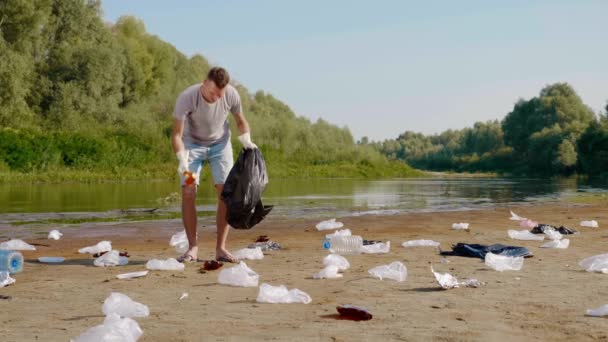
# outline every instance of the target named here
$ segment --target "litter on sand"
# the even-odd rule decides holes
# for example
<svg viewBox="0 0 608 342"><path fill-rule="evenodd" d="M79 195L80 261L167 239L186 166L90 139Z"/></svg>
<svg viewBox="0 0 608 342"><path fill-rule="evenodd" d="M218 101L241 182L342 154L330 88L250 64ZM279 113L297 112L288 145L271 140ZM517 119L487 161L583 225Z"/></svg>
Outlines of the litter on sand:
<svg viewBox="0 0 608 342"><path fill-rule="evenodd" d="M284 285L274 286L264 283L260 285L258 297L255 301L262 303L282 303L286 304L291 303L298 303L309 304L311 301L311 297L306 293L298 289L288 290Z"/></svg>
<svg viewBox="0 0 608 342"><path fill-rule="evenodd" d="M230 268L223 269L220 273L217 281L221 284L234 286L241 287L257 287L259 280L259 275L254 271L247 266L245 262L241 261L239 264Z"/></svg>
<svg viewBox="0 0 608 342"><path fill-rule="evenodd" d="M391 279L396 281L401 282L405 281L407 277L407 269L405 265L399 261L395 261L390 264L377 266L367 271L372 277L377 278L381 280L386 279Z"/></svg>
<svg viewBox="0 0 608 342"><path fill-rule="evenodd" d="M584 227L597 228L599 227L598 222L594 220L589 220L591 221L582 221L581 220L580 225Z"/></svg>
<svg viewBox="0 0 608 342"><path fill-rule="evenodd" d="M403 247L415 247L424 246L437 247L441 244L440 243L432 240L427 240L422 239L418 240L412 240L401 243Z"/></svg>
<svg viewBox="0 0 608 342"><path fill-rule="evenodd" d="M0 250L11 250L15 251L22 250L36 250L36 248L22 240L18 239L13 239L0 243Z"/></svg>
<svg viewBox="0 0 608 342"><path fill-rule="evenodd" d="M506 256L496 255L492 253L487 253L485 256L485 264L491 268L495 270L500 272L507 271L516 271L521 270L524 261L524 257L512 257Z"/></svg>
<svg viewBox="0 0 608 342"><path fill-rule="evenodd" d="M332 219L320 222L316 225L316 229L320 231L323 230L331 230L338 229L343 227L343 223L338 221L337 222L335 218L333 219Z"/></svg>
<svg viewBox="0 0 608 342"><path fill-rule="evenodd" d="M138 272L125 273L115 276L119 279L130 279L135 278L142 277L146 276L149 272L150 271L140 271Z"/></svg>

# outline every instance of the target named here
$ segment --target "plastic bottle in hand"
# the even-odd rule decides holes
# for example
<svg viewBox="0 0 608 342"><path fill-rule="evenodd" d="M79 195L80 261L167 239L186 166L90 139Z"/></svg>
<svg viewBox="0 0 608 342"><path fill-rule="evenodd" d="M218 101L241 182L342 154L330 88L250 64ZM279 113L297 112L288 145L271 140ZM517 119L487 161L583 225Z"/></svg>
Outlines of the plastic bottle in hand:
<svg viewBox="0 0 608 342"><path fill-rule="evenodd" d="M363 240L361 236L332 236L329 238L325 238L323 241L323 248L328 249L333 253L342 255L349 254L357 254L361 253L361 249L363 244Z"/></svg>

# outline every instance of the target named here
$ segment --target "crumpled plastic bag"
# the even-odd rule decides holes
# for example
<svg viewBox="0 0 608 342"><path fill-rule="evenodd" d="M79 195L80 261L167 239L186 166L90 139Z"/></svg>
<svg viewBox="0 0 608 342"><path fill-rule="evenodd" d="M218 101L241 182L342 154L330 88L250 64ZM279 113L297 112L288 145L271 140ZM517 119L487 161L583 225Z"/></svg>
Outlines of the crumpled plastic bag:
<svg viewBox="0 0 608 342"><path fill-rule="evenodd" d="M109 297L106 298L102 307L102 312L106 315L116 314L122 317L145 317L149 316L149 308L145 305L134 301L129 297L121 293L116 292L112 292Z"/></svg>
<svg viewBox="0 0 608 342"><path fill-rule="evenodd" d="M254 271L247 266L245 262L241 261L238 265L230 268L226 268L221 271L218 277L218 282L221 284L243 287L257 287L259 282L259 275Z"/></svg>
<svg viewBox="0 0 608 342"><path fill-rule="evenodd" d="M311 301L311 297L306 293L298 289L289 290L283 285L277 286L273 286L264 282L260 287L258 296L256 301L262 303L298 303L309 304Z"/></svg>
<svg viewBox="0 0 608 342"><path fill-rule="evenodd" d="M386 279L390 279L395 280L399 282L405 281L407 277L407 269L405 265L399 261L395 261L390 264L386 265L382 265L374 267L367 271L370 275L381 280Z"/></svg>
<svg viewBox="0 0 608 342"><path fill-rule="evenodd" d="M362 253L367 254L389 253L390 249L390 240L385 243L381 242L367 245L362 245L360 249Z"/></svg>
<svg viewBox="0 0 608 342"><path fill-rule="evenodd" d="M541 235L536 235L527 230L523 230L519 231L515 230L508 230L508 234L511 239L520 240L533 240L540 241L544 240L545 236Z"/></svg>
<svg viewBox="0 0 608 342"><path fill-rule="evenodd" d="M341 222L337 222L335 218L329 220L323 221L319 223L316 225L316 229L320 231L323 230L329 230L338 229L343 227L343 223Z"/></svg>
<svg viewBox="0 0 608 342"><path fill-rule="evenodd" d="M538 222L533 221L529 219L525 219L520 221L520 227L531 229L537 226L538 224Z"/></svg>
<svg viewBox="0 0 608 342"><path fill-rule="evenodd" d="M176 252L182 254L187 252L189 248L189 244L185 230L183 230L173 235L172 236L169 243L170 245L171 246L175 248Z"/></svg>
<svg viewBox="0 0 608 342"><path fill-rule="evenodd" d="M513 270L517 271L521 269L523 265L524 259L523 257L511 257L498 255L491 253L486 253L485 258L485 264L491 268L495 270L500 272L504 271Z"/></svg>
<svg viewBox="0 0 608 342"><path fill-rule="evenodd" d="M71 342L114 342L118 341L125 342L134 342L138 340L143 333L143 331L135 320L128 318L122 318L116 314L107 315L103 323L103 324L90 328Z"/></svg>
<svg viewBox="0 0 608 342"><path fill-rule="evenodd" d="M550 227L543 230L543 232L548 239L553 240L559 240L563 237L561 233L554 229L555 228Z"/></svg>
<svg viewBox="0 0 608 342"><path fill-rule="evenodd" d="M457 278L448 273L442 273L434 271L433 267L431 265L431 270L440 286L444 289L448 289L457 288L461 286L467 287L471 287L475 288L479 287L483 284L477 280L472 278L467 280L463 282L459 282Z"/></svg>
<svg viewBox="0 0 608 342"><path fill-rule="evenodd" d="M469 223L455 223L452 225L452 229L461 230L468 230L469 228Z"/></svg>
<svg viewBox="0 0 608 342"><path fill-rule="evenodd" d="M582 221L581 220L580 225L584 227L597 228L599 227L598 222L594 220L589 220L591 221Z"/></svg>
<svg viewBox="0 0 608 342"><path fill-rule="evenodd" d="M608 254L601 254L586 258L580 261L579 265L589 272L595 272L608 273Z"/></svg>
<svg viewBox="0 0 608 342"><path fill-rule="evenodd" d="M346 258L340 255L336 254L330 254L323 259L323 265L326 266L334 265L337 266L339 271L343 271L348 269L350 268L350 264Z"/></svg>
<svg viewBox="0 0 608 342"><path fill-rule="evenodd" d="M403 247L413 247L424 246L437 247L441 244L440 243L432 240L427 240L422 239L418 240L412 240L401 243Z"/></svg>
<svg viewBox="0 0 608 342"><path fill-rule="evenodd" d="M16 281L14 278L10 277L10 275L8 271L0 271L0 288L10 285L16 282Z"/></svg>
<svg viewBox="0 0 608 342"><path fill-rule="evenodd" d="M352 236L352 233L350 229L341 229L343 230L338 230L331 234L327 234L325 237L328 239L335 236Z"/></svg>
<svg viewBox="0 0 608 342"><path fill-rule="evenodd" d="M570 240L568 239L555 239L557 240L552 240L541 245L540 247L545 248L550 248L565 249L569 247Z"/></svg>
<svg viewBox="0 0 608 342"><path fill-rule="evenodd" d="M112 250L112 246L110 241L102 241L97 244L93 246L89 246L84 248L79 249L78 253L84 254L88 253L89 254L95 254L103 252L108 252Z"/></svg>
<svg viewBox="0 0 608 342"><path fill-rule="evenodd" d="M150 271L139 271L137 272L133 272L120 274L116 276L119 279L129 279L146 276L149 272Z"/></svg>
<svg viewBox="0 0 608 342"><path fill-rule="evenodd" d="M177 271L181 271L185 269L185 265L179 262L174 258L169 258L165 260L154 259L150 260L146 263L146 268L150 270L158 270Z"/></svg>
<svg viewBox="0 0 608 342"><path fill-rule="evenodd" d="M15 250L13 251L22 250L36 250L36 248L22 240L18 239L11 239L11 240L0 243L0 250Z"/></svg>
<svg viewBox="0 0 608 342"><path fill-rule="evenodd" d="M598 317L602 317L608 315L608 304L606 304L598 308L592 309L587 309L586 311L586 315L589 316Z"/></svg>
<svg viewBox="0 0 608 342"><path fill-rule="evenodd" d="M519 221L523 221L528 219L523 217L522 217L516 214L512 211L510 211L511 216L510 219L510 220Z"/></svg>
<svg viewBox="0 0 608 342"><path fill-rule="evenodd" d="M60 239L63 234L57 230L54 230L50 231L47 238L49 239L58 240Z"/></svg>
<svg viewBox="0 0 608 342"><path fill-rule="evenodd" d="M342 278L343 276L344 275L338 273L339 271L339 267L335 265L329 265L324 268L319 272L313 275L314 280L315 279L331 279Z"/></svg>
<svg viewBox="0 0 608 342"><path fill-rule="evenodd" d="M233 253L234 257L240 260L242 259L255 260L260 260L264 258L261 247L257 247L255 248L247 248L241 249Z"/></svg>
<svg viewBox="0 0 608 342"><path fill-rule="evenodd" d="M127 265L129 263L129 259L127 257L123 257L119 255L119 251L115 250L106 253L102 255L94 260L94 265L98 267L121 266Z"/></svg>

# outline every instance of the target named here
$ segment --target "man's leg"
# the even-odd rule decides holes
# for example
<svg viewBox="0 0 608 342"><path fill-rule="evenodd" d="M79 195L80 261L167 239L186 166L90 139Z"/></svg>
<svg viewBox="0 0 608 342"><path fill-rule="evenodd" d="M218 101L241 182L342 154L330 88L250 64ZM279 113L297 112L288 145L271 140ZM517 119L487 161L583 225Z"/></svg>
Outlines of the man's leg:
<svg viewBox="0 0 608 342"><path fill-rule="evenodd" d="M230 228L227 222L226 215L227 210L225 202L221 198L221 193L223 189L224 184L216 184L215 186L218 200L218 204L216 214L217 233L216 250L216 259L228 259L233 261L237 261L234 257L226 248L226 242L228 234L229 228Z"/></svg>
<svg viewBox="0 0 608 342"><path fill-rule="evenodd" d="M190 259L191 260L196 260L198 256L197 235L197 216L195 200L196 200L196 185L186 185L182 186L182 219L185 229L189 244L189 249L181 258L180 256L181 261ZM189 256L191 258L184 259Z"/></svg>

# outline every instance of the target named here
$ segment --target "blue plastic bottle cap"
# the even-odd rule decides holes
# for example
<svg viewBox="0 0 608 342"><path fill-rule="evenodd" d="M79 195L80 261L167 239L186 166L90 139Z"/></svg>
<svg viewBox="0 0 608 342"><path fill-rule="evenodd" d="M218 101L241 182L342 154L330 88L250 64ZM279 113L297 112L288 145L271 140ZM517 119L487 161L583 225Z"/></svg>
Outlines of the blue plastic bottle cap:
<svg viewBox="0 0 608 342"><path fill-rule="evenodd" d="M15 269L18 268L19 264L19 260L16 258L12 260L11 261L11 268Z"/></svg>
<svg viewBox="0 0 608 342"><path fill-rule="evenodd" d="M329 249L331 245L330 241L326 239L323 242L323 246L325 249Z"/></svg>

